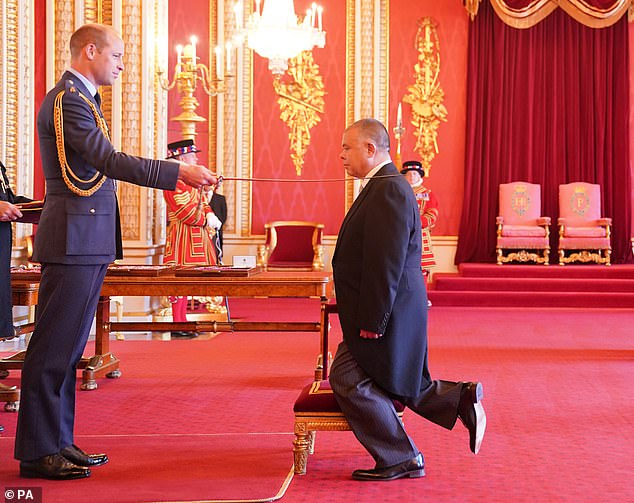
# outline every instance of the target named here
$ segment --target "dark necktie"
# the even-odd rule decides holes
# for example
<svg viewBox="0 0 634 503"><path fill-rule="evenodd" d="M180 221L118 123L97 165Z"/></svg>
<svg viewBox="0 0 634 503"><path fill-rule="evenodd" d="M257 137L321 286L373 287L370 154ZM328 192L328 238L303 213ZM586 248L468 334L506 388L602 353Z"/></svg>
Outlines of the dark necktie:
<svg viewBox="0 0 634 503"><path fill-rule="evenodd" d="M101 97L99 93L100 92L97 92L94 97L95 101L99 108L100 108L101 104Z"/></svg>

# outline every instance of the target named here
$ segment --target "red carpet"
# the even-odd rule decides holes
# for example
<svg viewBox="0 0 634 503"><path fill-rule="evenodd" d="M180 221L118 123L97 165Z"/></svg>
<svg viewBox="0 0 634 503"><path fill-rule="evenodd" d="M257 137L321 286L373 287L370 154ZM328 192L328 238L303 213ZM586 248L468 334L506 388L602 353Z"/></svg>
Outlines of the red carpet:
<svg viewBox="0 0 634 503"><path fill-rule="evenodd" d="M430 300L438 306L515 307L580 307L603 308L634 308L634 265L616 265L612 266L582 265L551 266L532 265L460 264L458 274L436 274L429 293Z"/></svg>
<svg viewBox="0 0 634 503"><path fill-rule="evenodd" d="M467 502L634 501L634 486L631 482L634 428L630 385L634 377L633 312L628 310L571 309L473 309L433 307L430 313L430 362L433 377L449 379L479 379L484 383L488 428L479 456L469 453L467 432L459 423L453 432L441 429L408 411L405 416L406 427L425 456L427 477L379 484L351 481L350 471L373 463L350 432L319 432L305 476L295 476L283 496L283 487L292 464L292 404L303 385L311 380L318 344L316 334L221 334L210 340L112 342L112 349L122 360L122 377L118 380L100 379L98 391L78 393L76 442L87 450L108 452L111 462L94 470L91 479L63 482L19 479L12 453L16 414L0 413L0 422L7 430L0 438L0 479L2 487L42 486L46 503L244 500L251 501L281 497L281 501L303 503L399 501ZM234 315L248 319L264 303L235 302ZM300 316L302 301L289 301L266 311L273 317L283 306ZM333 322L333 351L339 327ZM4 383L18 383L16 371Z"/></svg>

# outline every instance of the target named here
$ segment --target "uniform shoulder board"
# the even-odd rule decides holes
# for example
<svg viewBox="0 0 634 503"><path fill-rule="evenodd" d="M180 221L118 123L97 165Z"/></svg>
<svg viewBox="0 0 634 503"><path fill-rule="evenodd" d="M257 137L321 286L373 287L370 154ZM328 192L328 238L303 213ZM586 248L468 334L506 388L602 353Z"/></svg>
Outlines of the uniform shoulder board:
<svg viewBox="0 0 634 503"><path fill-rule="evenodd" d="M78 92L76 88L73 80L69 79L65 81L65 90L68 92L77 94L76 93Z"/></svg>

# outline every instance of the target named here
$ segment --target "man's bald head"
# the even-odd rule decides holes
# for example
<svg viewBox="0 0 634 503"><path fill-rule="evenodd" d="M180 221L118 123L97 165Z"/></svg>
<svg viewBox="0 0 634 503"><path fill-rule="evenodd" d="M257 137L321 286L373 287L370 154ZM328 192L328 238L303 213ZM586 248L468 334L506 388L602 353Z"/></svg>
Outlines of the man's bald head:
<svg viewBox="0 0 634 503"><path fill-rule="evenodd" d="M378 151L383 152L389 152L390 146L390 142L389 135L384 125L378 120L372 118L360 119L347 128L350 130L355 129L359 131L361 137L371 141L375 144Z"/></svg>

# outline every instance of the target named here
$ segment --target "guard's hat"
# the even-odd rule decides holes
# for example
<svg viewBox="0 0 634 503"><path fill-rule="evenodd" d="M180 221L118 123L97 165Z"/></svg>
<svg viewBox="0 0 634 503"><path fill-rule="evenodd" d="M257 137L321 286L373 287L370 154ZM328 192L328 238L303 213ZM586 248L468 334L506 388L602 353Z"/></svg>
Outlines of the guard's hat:
<svg viewBox="0 0 634 503"><path fill-rule="evenodd" d="M413 160L404 162L400 173L403 174L407 173L409 171L417 171L423 179L425 175L421 162Z"/></svg>
<svg viewBox="0 0 634 503"><path fill-rule="evenodd" d="M168 144L168 154L167 158L170 159L177 158L181 155L191 153L196 153L201 151L195 146L193 139L187 139Z"/></svg>

